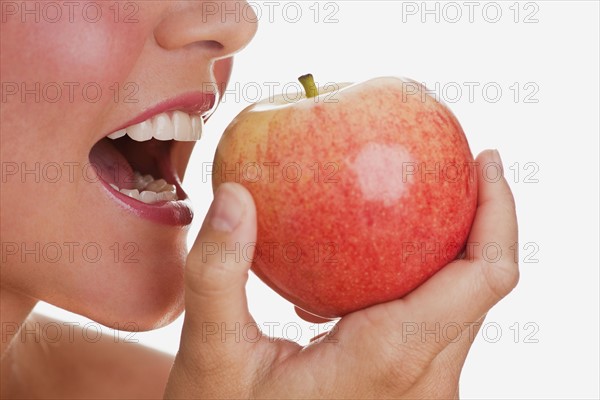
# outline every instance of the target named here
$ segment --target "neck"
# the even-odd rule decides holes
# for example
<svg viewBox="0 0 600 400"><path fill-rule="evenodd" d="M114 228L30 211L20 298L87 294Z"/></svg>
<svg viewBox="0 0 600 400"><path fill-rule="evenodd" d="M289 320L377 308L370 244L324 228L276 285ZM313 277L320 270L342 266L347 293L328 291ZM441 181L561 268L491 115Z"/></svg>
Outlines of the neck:
<svg viewBox="0 0 600 400"><path fill-rule="evenodd" d="M21 327L37 302L35 299L2 287L0 285L0 321L1 327L0 354L0 358L4 356L11 344L18 334Z"/></svg>
<svg viewBox="0 0 600 400"><path fill-rule="evenodd" d="M19 346L19 333L37 301L30 297L0 286L0 324L1 328L0 349L0 398L12 398L14 393L19 393L19 387L20 383L14 373L18 368L14 353L24 346Z"/></svg>

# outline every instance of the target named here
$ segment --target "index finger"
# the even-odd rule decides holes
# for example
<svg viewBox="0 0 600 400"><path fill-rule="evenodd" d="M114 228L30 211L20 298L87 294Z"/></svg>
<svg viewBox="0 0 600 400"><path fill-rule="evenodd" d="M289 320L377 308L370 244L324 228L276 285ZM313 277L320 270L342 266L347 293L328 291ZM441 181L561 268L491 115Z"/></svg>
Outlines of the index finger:
<svg viewBox="0 0 600 400"><path fill-rule="evenodd" d="M481 176L486 164L494 162L501 166L499 156L491 151L486 151L477 158L479 175L478 206L469 241L479 243L481 247L471 246L468 259L456 260L443 268L419 287L402 299L378 305L351 315L341 321L340 333L344 332L344 325L357 324L364 329L346 329L347 340L362 342L366 334L376 332L383 341L370 341L365 351L369 354L386 353L385 349L391 342L397 350L390 356L402 359L407 357L424 368L449 344L457 341L461 335L466 334L489 309L512 290L518 281L518 264L509 250L517 239L517 225L514 201L508 184L503 177L496 181ZM476 254L487 243L498 244L501 252L492 259Z"/></svg>
<svg viewBox="0 0 600 400"><path fill-rule="evenodd" d="M516 262L515 253L518 249L514 246L517 241L518 235L518 230L514 197L503 175L502 161L497 151L483 153L478 159L479 163L478 168L478 198L477 213L468 240L465 253L465 259L472 261L497 262L502 264L515 266Z"/></svg>
<svg viewBox="0 0 600 400"><path fill-rule="evenodd" d="M494 163L501 168L501 161L497 151L487 151L478 156L478 206L467 244L466 259L455 261L447 266L402 300L416 320L423 321L457 323L461 324L476 321L515 287L519 277L518 264L511 249L515 249L514 245L517 241L518 233L515 203L508 182L501 176L499 180L486 177L486 165Z"/></svg>
<svg viewBox="0 0 600 400"><path fill-rule="evenodd" d="M519 275L517 262L512 251L518 236L517 222L514 199L507 182L502 176L497 180L485 175L486 166L495 163L501 168L501 161L497 151L487 151L478 156L478 207L467 245L467 258L451 263L402 300L404 304L404 315L400 314L395 318L404 321L409 318L416 322L425 322L425 326L429 325L442 326L449 324L466 328L475 321L479 320L495 304L509 293L517 284ZM432 356L440 352L453 338L447 337L431 345Z"/></svg>

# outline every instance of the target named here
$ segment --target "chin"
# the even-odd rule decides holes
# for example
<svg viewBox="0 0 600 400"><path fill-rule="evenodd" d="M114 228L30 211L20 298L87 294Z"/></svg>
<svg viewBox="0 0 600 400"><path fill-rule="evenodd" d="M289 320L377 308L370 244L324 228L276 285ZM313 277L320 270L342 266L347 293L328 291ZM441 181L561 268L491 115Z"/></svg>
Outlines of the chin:
<svg viewBox="0 0 600 400"><path fill-rule="evenodd" d="M68 298L61 296L44 299L46 301L86 317L108 327L128 331L145 331L160 328L172 322L184 311L184 260L171 257L163 259L133 265L121 264L111 265L103 276L91 281L81 283L77 289L65 290L73 295ZM113 275L118 275L113 279L109 278Z"/></svg>

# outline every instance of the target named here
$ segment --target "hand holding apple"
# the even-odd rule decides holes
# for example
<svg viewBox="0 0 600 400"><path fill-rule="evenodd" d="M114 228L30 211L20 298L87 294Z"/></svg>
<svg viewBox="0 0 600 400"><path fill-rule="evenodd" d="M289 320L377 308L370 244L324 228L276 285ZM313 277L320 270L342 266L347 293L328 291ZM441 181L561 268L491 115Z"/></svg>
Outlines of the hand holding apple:
<svg viewBox="0 0 600 400"><path fill-rule="evenodd" d="M317 89L310 75L303 79L307 96L297 102L289 102L282 96L262 101L249 107L237 116L224 133L215 156L213 183L215 188L223 182L234 181L242 184L251 192L257 204L258 220L258 237L252 270L276 291L306 311L324 317L336 317L376 304L400 298L414 289L457 256L465 244L476 209L477 185L473 159L465 136L457 120L447 108L429 95L421 85L397 78L378 78L359 84L332 85L328 88Z"/></svg>
<svg viewBox="0 0 600 400"><path fill-rule="evenodd" d="M248 310L245 288L251 263L249 258L232 255L231 249L250 247L256 240L256 210L250 193L238 183L225 183L217 188L212 206L188 257L185 269L185 316L180 345L165 393L165 399L198 398L385 398L407 399L458 398L458 382L463 364L485 315L493 305L510 292L517 282L519 274L512 252L504 251L495 263L491 263L472 247L467 247L465 259L454 261L402 299L376 305L343 317L328 334L306 346L266 336ZM505 178L495 182L481 179L479 183L477 213L469 239L472 243L495 243L507 250L517 241L517 223L512 195ZM500 162L497 152L486 151L478 157L477 175L481 176L484 164ZM219 243L218 252L205 252L205 243Z"/></svg>

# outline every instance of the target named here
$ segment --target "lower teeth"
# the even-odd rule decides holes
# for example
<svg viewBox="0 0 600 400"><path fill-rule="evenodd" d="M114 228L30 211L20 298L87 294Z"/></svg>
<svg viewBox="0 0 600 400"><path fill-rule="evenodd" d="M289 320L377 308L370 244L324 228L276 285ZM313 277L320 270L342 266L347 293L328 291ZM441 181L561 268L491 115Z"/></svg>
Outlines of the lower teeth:
<svg viewBox="0 0 600 400"><path fill-rule="evenodd" d="M178 200L175 185L169 184L163 179L156 180L149 174L142 176L139 172L135 172L134 189L119 189L116 185L112 184L110 186L115 190L130 197L148 204L167 201L174 201Z"/></svg>

